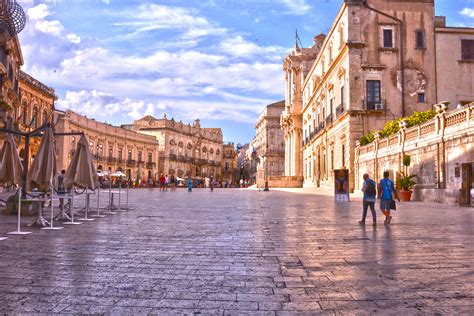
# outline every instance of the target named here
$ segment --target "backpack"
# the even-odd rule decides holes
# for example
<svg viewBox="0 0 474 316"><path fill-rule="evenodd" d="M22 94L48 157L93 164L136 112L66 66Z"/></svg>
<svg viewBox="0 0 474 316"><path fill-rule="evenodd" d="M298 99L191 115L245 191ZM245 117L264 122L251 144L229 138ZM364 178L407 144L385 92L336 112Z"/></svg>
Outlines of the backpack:
<svg viewBox="0 0 474 316"><path fill-rule="evenodd" d="M375 197L376 195L376 189L375 182L372 180L368 180L366 184L366 188L365 193L370 197Z"/></svg>

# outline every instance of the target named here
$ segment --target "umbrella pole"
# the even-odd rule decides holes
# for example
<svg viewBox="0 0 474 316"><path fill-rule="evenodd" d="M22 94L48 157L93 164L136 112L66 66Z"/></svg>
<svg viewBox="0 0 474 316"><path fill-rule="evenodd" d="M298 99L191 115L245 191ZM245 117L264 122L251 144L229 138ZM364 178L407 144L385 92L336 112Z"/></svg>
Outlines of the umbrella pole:
<svg viewBox="0 0 474 316"><path fill-rule="evenodd" d="M102 218L106 217L105 215L101 215L100 212L100 184L99 182L97 189L97 214L95 215L90 215L93 217Z"/></svg>
<svg viewBox="0 0 474 316"><path fill-rule="evenodd" d="M123 209L122 211L121 204L121 184L122 180L120 176L119 180L119 184L118 197L118 210L116 211L121 212L126 211L126 209Z"/></svg>
<svg viewBox="0 0 474 316"><path fill-rule="evenodd" d="M84 194L86 195L85 200L85 217L79 219L79 220L84 221L93 221L96 219L92 218L89 218L88 216L90 201L90 194L92 193L87 187Z"/></svg>
<svg viewBox="0 0 474 316"><path fill-rule="evenodd" d="M50 194L51 200L50 204L51 214L50 226L41 228L43 230L59 230L65 228L63 227L54 227L53 223L54 221L54 209L53 198L54 190L52 186L50 188Z"/></svg>
<svg viewBox="0 0 474 316"><path fill-rule="evenodd" d="M70 209L71 216L71 220L70 222L66 222L63 224L72 225L78 225L83 223L81 222L75 222L74 219L74 185L72 186L71 195Z"/></svg>
<svg viewBox="0 0 474 316"><path fill-rule="evenodd" d="M18 186L18 196L19 194L18 201L18 208L17 213L18 217L17 222L17 231L10 232L6 234L13 235L25 235L30 234L33 232L25 231L21 231L21 203L22 187L20 186ZM2 240L1 237L0 240Z"/></svg>

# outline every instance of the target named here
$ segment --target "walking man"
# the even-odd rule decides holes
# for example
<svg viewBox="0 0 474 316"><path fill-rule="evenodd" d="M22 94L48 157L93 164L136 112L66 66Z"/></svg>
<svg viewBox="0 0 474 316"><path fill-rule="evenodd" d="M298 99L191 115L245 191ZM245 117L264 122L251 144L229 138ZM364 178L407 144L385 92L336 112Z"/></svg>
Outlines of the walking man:
<svg viewBox="0 0 474 316"><path fill-rule="evenodd" d="M364 193L363 202L363 213L362 220L358 223L364 226L366 218L369 206L371 211L373 222L373 226L376 226L376 213L375 209L376 191L376 183L370 178L368 174L364 174L363 177L364 180L362 188L362 192Z"/></svg>
<svg viewBox="0 0 474 316"><path fill-rule="evenodd" d="M386 216L384 224L389 225L391 221L392 217L390 213L391 205L394 201L394 196L399 202L400 200L394 186L394 182L389 179L389 172L384 170L383 176L384 178L379 182L378 189L381 193L381 197L380 206L382 213Z"/></svg>

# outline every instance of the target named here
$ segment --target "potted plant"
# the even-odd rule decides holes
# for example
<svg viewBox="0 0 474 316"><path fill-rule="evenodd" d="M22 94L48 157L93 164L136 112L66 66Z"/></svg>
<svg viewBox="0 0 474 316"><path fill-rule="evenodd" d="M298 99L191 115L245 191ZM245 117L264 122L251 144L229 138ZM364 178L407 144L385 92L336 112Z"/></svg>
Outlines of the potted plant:
<svg viewBox="0 0 474 316"><path fill-rule="evenodd" d="M400 187L399 196L402 201L409 201L411 200L412 190L413 186L417 183L412 179L416 178L416 175L409 175L405 172L401 172L401 176L398 180L397 185Z"/></svg>
<svg viewBox="0 0 474 316"><path fill-rule="evenodd" d="M397 182L397 187L400 188L399 195L400 199L403 201L409 201L411 200L412 190L413 186L417 183L412 179L416 178L416 175L409 175L408 170L408 169L411 164L411 156L407 155L404 155L402 161L405 168L405 172L401 172L401 175Z"/></svg>

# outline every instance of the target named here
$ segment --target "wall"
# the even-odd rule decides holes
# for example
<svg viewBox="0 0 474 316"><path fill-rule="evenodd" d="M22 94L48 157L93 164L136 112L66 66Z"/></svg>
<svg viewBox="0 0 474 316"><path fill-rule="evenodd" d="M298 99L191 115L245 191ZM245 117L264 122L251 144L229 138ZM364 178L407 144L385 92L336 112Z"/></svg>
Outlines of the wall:
<svg viewBox="0 0 474 316"><path fill-rule="evenodd" d="M434 105L438 113L436 118L419 126L403 129L398 134L382 139L376 139L373 143L363 146L357 145L356 154L355 182L357 191L361 189L363 173L367 173L377 181L382 178L382 174L386 170L390 171L392 178L396 178L404 168L402 161L404 155L409 155L411 159L411 165L408 170L408 174L417 174L417 184L414 189L413 200L451 204L457 204L459 200L462 179L454 172L461 164L474 162L474 102L451 113L447 113L447 104Z"/></svg>

